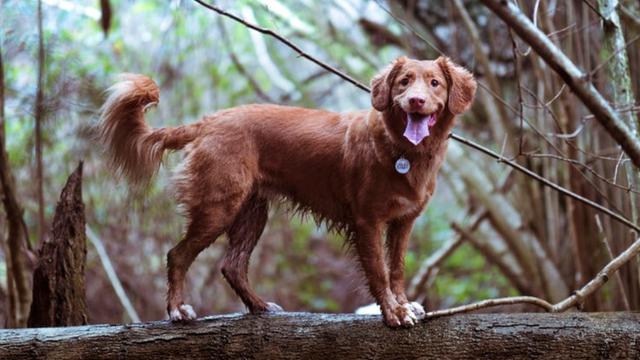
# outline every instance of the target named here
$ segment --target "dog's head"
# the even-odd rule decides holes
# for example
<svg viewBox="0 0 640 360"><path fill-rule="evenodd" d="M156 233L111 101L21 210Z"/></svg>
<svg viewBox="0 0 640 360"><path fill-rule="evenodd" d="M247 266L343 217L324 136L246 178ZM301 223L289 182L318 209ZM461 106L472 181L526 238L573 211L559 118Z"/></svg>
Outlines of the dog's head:
<svg viewBox="0 0 640 360"><path fill-rule="evenodd" d="M416 146L430 134L430 128L436 125L441 119L461 114L468 110L472 104L476 88L476 83L472 75L465 69L455 64L448 57L440 57L434 61L421 61L409 59L403 56L393 61L371 80L372 94L372 105L377 111L399 110L400 115L398 121L403 121L405 127L403 136Z"/></svg>

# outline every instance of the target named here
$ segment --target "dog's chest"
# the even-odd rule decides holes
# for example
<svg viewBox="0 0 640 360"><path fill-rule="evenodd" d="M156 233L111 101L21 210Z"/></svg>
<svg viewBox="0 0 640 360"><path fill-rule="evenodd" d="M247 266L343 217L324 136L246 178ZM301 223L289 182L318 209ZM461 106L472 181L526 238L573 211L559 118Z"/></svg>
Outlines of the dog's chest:
<svg viewBox="0 0 640 360"><path fill-rule="evenodd" d="M421 202L414 198L411 198L400 195L397 195L390 198L388 205L389 214L391 218L395 218L402 217L408 215L413 214L421 210Z"/></svg>
<svg viewBox="0 0 640 360"><path fill-rule="evenodd" d="M390 218L395 218L409 216L416 216L424 207L431 194L429 184L434 183L436 173L433 168L434 164L431 160L427 164L416 169L416 173L401 175L393 183L393 185L388 194L387 201L387 206Z"/></svg>

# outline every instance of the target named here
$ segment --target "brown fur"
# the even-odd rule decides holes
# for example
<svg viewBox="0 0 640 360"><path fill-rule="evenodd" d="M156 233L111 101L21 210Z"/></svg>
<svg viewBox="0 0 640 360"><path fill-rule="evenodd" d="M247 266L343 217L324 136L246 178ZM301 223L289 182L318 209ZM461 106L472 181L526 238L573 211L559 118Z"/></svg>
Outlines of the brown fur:
<svg viewBox="0 0 640 360"><path fill-rule="evenodd" d="M385 322L390 326L411 326L422 310L407 301L404 286L404 261L407 244L414 221L425 207L435 189L437 172L445 157L448 135L457 115L467 110L473 101L476 85L471 74L443 57L433 61L418 61L399 57L372 79L372 104L374 109L341 113L273 105L247 105L220 111L198 122L173 128L153 129L144 122L145 109L158 102L158 88L152 80L142 75L126 75L126 81L116 84L103 108L100 133L110 155L110 163L133 184L147 183L160 165L163 151L184 149L184 158L175 173L175 198L183 207L188 221L184 239L168 252L168 311L173 321L188 320L196 317L191 308L183 303L183 283L186 272L198 254L226 232L230 245L221 271L251 313L282 310L276 304L264 302L250 287L247 277L249 257L265 226L270 202L284 199L300 210L311 213L319 220L344 233L356 251L372 294L381 307ZM430 135L415 146L403 137L408 113L438 114ZM397 173L393 165L402 155L411 162L411 170L405 175ZM386 265L382 239L386 230ZM440 86L431 83L435 78Z"/></svg>

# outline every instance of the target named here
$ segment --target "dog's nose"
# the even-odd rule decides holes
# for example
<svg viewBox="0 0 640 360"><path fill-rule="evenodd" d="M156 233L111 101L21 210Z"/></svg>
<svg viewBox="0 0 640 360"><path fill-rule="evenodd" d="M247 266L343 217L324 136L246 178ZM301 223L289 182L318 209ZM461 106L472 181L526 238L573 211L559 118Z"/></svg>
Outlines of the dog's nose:
<svg viewBox="0 0 640 360"><path fill-rule="evenodd" d="M424 98L420 96L412 96L410 97L409 98L409 104L412 108L417 109L421 108L425 103L426 102L425 98Z"/></svg>

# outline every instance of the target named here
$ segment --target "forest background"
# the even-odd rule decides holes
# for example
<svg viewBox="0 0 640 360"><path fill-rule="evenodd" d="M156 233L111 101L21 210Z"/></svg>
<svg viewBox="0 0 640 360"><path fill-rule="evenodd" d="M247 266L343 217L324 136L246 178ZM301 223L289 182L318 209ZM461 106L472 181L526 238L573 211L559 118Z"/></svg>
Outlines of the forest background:
<svg viewBox="0 0 640 360"><path fill-rule="evenodd" d="M344 111L371 107L369 94L300 56L277 39L257 33L192 1L65 0L2 0L0 7L0 53L4 71L2 101L2 138L9 161L1 171L11 173L24 227L18 251L24 262L18 267L11 260L10 209L4 201L0 229L0 322L8 327L19 326L26 316L19 311L28 291L40 244L48 237L56 202L67 177L82 159L84 163L84 198L89 236L86 273L86 291L90 323L114 323L166 319L164 299L166 287L165 254L180 239L183 222L169 196L171 170L180 159L180 153L165 156L165 165L145 196L131 196L108 168L93 131L106 90L121 72L146 73L162 87L160 105L146 116L152 126L172 126L197 121L203 114L245 103L271 103ZM533 50L480 2L463 0L443 1L243 0L214 2L216 6L286 37L314 58L332 65L366 85L379 68L400 55L431 60L444 53L474 72L480 86L471 112L459 119L455 132L628 219L635 219L637 169L579 99ZM409 296L432 310L508 295L533 295L556 303L584 285L616 254L628 247L638 236L629 227L579 201L568 197L453 139L434 197L414 228L406 261ZM348 312L371 302L354 259L340 238L312 222L273 207L268 225L252 258L250 278L258 293L289 311ZM516 2L558 48L588 75L588 79L630 125L636 122L635 96L640 87L640 5L638 1L622 1L612 10L607 7L615 1L526 1ZM186 297L200 315L246 311L220 274L225 242L217 242L200 255L189 271ZM581 305L587 311L639 310L640 278L636 259L623 267L616 278ZM98 250L103 246L127 297L117 295ZM533 311L527 304L491 309L491 311ZM623 39L613 42L612 26ZM628 62L616 71L623 56ZM3 181L3 201L8 188Z"/></svg>

